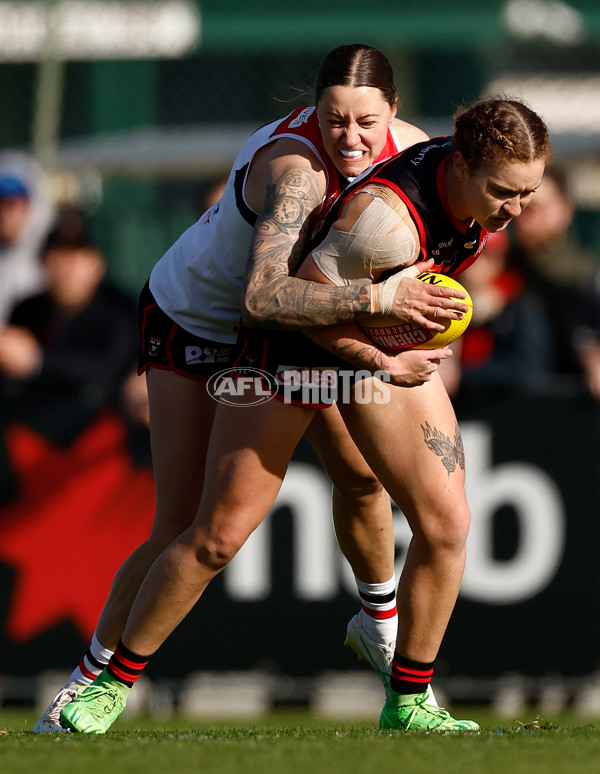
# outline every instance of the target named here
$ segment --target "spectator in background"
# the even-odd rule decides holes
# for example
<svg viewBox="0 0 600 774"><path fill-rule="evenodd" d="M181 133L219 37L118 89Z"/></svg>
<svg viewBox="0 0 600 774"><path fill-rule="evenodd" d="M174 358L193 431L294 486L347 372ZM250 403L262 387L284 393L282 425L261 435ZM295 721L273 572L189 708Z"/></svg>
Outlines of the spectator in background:
<svg viewBox="0 0 600 774"><path fill-rule="evenodd" d="M29 156L14 152L0 153L0 325L7 321L15 304L25 297L42 289L45 283L45 275L39 261L40 248L55 218L55 208L48 185L40 168Z"/></svg>
<svg viewBox="0 0 600 774"><path fill-rule="evenodd" d="M455 344L455 357L443 362L440 368L446 387L453 396L482 388L522 390L547 384L553 374L551 323L547 316L543 299L535 289L530 287L523 272L509 262L509 239L506 232L492 233L479 259L461 275L461 281L473 299L473 317L469 328Z"/></svg>
<svg viewBox="0 0 600 774"><path fill-rule="evenodd" d="M543 297L548 318L552 327L553 354L555 375L563 382L581 378L581 368L578 356L573 346L573 321L568 311L574 309L577 304L582 284L589 280L598 265L598 256L581 244L574 226L576 208L568 189L566 176L563 170L554 164L547 171L530 207L514 223L514 236L511 260L523 275L528 287Z"/></svg>
<svg viewBox="0 0 600 774"><path fill-rule="evenodd" d="M21 397L40 401L73 400L90 409L95 409L110 401L118 401L122 381L131 368L137 354L136 310L133 303L113 287L103 282L106 270L105 259L91 241L84 218L78 210L67 209L60 214L42 249L41 262L47 281L47 290L24 300L15 307L8 324L0 332L0 371L4 376L9 391Z"/></svg>

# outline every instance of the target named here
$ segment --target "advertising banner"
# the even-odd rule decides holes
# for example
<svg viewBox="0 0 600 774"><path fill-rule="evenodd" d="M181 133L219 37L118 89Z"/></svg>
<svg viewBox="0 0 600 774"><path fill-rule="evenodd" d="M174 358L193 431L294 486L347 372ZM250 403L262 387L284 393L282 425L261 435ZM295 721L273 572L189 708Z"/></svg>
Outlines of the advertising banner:
<svg viewBox="0 0 600 774"><path fill-rule="evenodd" d="M585 675L596 670L600 645L598 618L600 519L600 410L589 400L557 397L496 395L457 406L467 464L467 493L473 517L462 591L439 657L437 672L441 676L491 677L507 673ZM66 409L49 417L32 414L29 419L5 417L0 446L0 654L4 675L33 675L48 669L71 669L82 658L117 567L150 531L155 503L147 437L128 428L118 413L74 414ZM286 675L305 676L354 666L355 655L342 647L347 622L359 608L352 572L337 546L331 520L331 486L309 445L303 441L297 450L274 508L229 566L209 587L204 597L152 660L147 674L152 678L179 678L197 670L243 670L259 668ZM411 533L402 513L394 509L398 576Z"/></svg>

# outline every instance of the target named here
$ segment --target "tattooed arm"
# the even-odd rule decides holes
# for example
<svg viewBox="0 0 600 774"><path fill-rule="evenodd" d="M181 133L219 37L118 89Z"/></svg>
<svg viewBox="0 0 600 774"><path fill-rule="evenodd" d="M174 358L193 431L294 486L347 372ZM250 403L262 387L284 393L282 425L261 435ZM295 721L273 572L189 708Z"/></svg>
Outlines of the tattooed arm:
<svg viewBox="0 0 600 774"><path fill-rule="evenodd" d="M245 188L246 198L255 211L260 211L251 243L242 302L242 319L249 328L294 329L323 328L381 312L380 285L360 282L351 285L337 286L291 276L304 256L311 217L321 204L326 185L325 172L312 153L302 144L293 140L278 140L261 151L253 163ZM396 289L389 315L398 321L414 321L427 327L442 330L444 325L424 316L428 313L457 320L456 302L452 297L457 292L441 286L418 282L408 278L400 281ZM431 269L433 260L420 263L419 272Z"/></svg>
<svg viewBox="0 0 600 774"><path fill-rule="evenodd" d="M320 206L325 190L325 173L313 155L304 145L292 140L280 140L267 147L249 176L246 194L251 204L260 199L255 209L260 210L251 245L243 298L242 315L244 323L249 327L288 329L330 326L371 312L371 297L368 285L338 287L309 282L290 276L302 257L312 214Z"/></svg>
<svg viewBox="0 0 600 774"><path fill-rule="evenodd" d="M451 357L452 353L449 348L441 348L437 350L411 350L394 355L386 353L377 347L367 336L356 321L350 321L342 325L318 329L306 329L304 333L325 349L357 366L374 374L378 371L386 371L392 383L399 386L410 387L419 385L429 380L438 367L441 360ZM350 231L358 217L366 205L364 197L358 195L351 198L333 227L343 231ZM298 276L308 281L315 281L329 287L332 281L323 274L310 255L303 262L298 271ZM431 302L429 297L419 298L420 287L425 284L410 279L409 287L416 286L417 295L406 294L406 308L414 307L413 317L417 322ZM398 271L408 277L415 276L421 271L425 261Z"/></svg>
<svg viewBox="0 0 600 774"><path fill-rule="evenodd" d="M306 330L306 334L323 348L346 360L355 366L372 374L383 371L389 375L391 383L397 386L408 387L418 386L429 380L438 368L441 361L452 356L452 350L448 347L431 350L408 350L394 355L385 353L374 345L354 322L332 328Z"/></svg>

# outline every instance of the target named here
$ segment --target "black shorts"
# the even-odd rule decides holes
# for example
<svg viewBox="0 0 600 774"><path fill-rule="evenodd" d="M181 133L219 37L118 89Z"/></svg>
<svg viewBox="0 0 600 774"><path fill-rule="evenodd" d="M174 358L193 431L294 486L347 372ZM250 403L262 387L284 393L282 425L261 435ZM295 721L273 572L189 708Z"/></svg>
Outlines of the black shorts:
<svg viewBox="0 0 600 774"><path fill-rule="evenodd" d="M307 408L326 408L341 399L348 398L350 388L360 379L371 375L367 372L359 371L346 361L336 357L299 332L285 332L248 329L241 324L238 328L238 337L232 358L234 372L244 375L253 374L261 376L263 390L282 402Z"/></svg>
<svg viewBox="0 0 600 774"><path fill-rule="evenodd" d="M206 380L231 365L231 357L234 345L219 343L191 334L176 323L163 312L152 295L147 281L140 294L138 312L140 343L138 359L138 373L142 374L150 367L166 370L171 370L188 377L202 380Z"/></svg>

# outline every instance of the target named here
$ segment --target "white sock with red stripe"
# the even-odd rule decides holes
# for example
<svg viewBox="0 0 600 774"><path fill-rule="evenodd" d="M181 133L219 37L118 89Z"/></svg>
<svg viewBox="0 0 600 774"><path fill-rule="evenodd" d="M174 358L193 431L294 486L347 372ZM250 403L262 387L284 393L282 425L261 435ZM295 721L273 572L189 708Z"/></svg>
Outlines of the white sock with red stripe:
<svg viewBox="0 0 600 774"><path fill-rule="evenodd" d="M95 632L89 647L84 657L78 666L72 673L68 681L69 683L74 682L83 685L90 685L100 673L104 670L113 654L113 651L106 648L100 643Z"/></svg>
<svg viewBox="0 0 600 774"><path fill-rule="evenodd" d="M363 612L362 618L364 627L369 635L375 640L388 645L395 642L397 634L396 580L394 575L388 581L381 583L367 583L355 578Z"/></svg>

